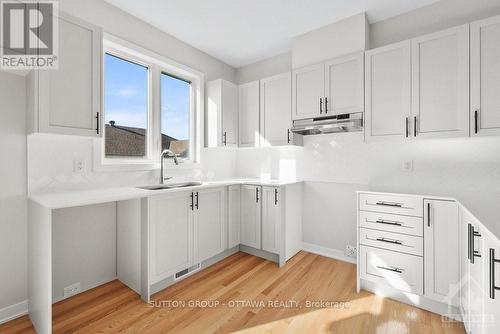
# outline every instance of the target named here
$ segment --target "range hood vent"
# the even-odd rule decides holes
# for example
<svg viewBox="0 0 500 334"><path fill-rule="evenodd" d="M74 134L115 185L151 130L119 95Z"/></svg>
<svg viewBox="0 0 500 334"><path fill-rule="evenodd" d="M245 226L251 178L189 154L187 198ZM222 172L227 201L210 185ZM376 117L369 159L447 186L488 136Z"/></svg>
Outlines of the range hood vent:
<svg viewBox="0 0 500 334"><path fill-rule="evenodd" d="M363 131L363 113L352 113L350 114L345 114L319 118L313 118L301 120L297 120L293 122L292 132L301 135L312 135L334 133Z"/></svg>

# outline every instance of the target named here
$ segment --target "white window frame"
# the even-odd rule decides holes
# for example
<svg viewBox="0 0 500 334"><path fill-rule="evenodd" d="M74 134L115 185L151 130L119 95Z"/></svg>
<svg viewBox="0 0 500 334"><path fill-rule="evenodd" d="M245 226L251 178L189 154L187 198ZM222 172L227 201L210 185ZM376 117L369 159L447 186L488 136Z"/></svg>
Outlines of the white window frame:
<svg viewBox="0 0 500 334"><path fill-rule="evenodd" d="M113 158L105 156L105 130L102 137L94 139L94 171L109 171L154 170L160 168L161 138L161 74L163 73L182 78L191 83L190 124L190 159L180 159L180 163L177 167L171 159L164 159L165 167L180 169L197 167L200 161L200 151L202 146L204 109L204 74L196 70L126 41L105 33L103 37L103 58L107 53L144 66L149 69L148 106L148 126L146 140L147 151L145 158ZM104 129L105 110L103 104L101 121ZM104 98L104 84L105 78L103 78L102 94Z"/></svg>

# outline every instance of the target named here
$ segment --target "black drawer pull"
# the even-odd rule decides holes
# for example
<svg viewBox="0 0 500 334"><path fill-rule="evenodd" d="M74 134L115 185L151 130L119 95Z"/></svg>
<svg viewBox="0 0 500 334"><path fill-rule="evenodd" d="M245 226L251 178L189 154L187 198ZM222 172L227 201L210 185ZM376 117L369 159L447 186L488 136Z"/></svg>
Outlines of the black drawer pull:
<svg viewBox="0 0 500 334"><path fill-rule="evenodd" d="M495 250L491 247L489 251L490 261L490 297L491 299L495 299L495 292L496 290L500 290L500 287L495 285L495 265L496 263L500 263L500 259L496 259L495 256Z"/></svg>
<svg viewBox="0 0 500 334"><path fill-rule="evenodd" d="M378 201L380 202L376 202L376 205L384 206L397 207L402 207L402 204L400 203L388 202L382 201Z"/></svg>
<svg viewBox="0 0 500 334"><path fill-rule="evenodd" d="M375 240L379 241L393 244L402 245L402 242L397 240L390 239L384 238L378 238Z"/></svg>
<svg viewBox="0 0 500 334"><path fill-rule="evenodd" d="M384 220L378 220L374 222L376 223L389 225L398 226L402 226L402 224L397 222L388 221Z"/></svg>
<svg viewBox="0 0 500 334"><path fill-rule="evenodd" d="M389 271L398 273L402 273L403 271L403 269L397 268L389 268L381 266L377 266L377 268Z"/></svg>

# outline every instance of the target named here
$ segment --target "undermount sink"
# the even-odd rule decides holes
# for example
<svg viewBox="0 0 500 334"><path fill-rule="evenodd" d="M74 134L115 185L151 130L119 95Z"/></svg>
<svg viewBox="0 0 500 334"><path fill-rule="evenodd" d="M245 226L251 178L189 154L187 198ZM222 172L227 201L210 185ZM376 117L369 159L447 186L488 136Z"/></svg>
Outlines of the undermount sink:
<svg viewBox="0 0 500 334"><path fill-rule="evenodd" d="M161 184L146 186L136 187L140 189L151 190L158 190L171 189L189 187L202 185L202 183L200 182L182 182L182 183L162 184Z"/></svg>

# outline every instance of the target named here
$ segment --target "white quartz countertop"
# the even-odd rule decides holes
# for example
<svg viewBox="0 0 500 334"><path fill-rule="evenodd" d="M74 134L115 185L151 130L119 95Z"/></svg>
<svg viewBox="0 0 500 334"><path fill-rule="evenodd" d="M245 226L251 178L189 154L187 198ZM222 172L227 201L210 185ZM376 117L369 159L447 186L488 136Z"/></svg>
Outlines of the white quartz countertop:
<svg viewBox="0 0 500 334"><path fill-rule="evenodd" d="M397 195L418 196L424 198L432 198L450 200L455 200L488 229L494 236L500 240L500 192L492 192L484 193L476 192L472 193L460 192L453 196L428 195L416 194L409 194L385 192L367 191L358 191L358 193L383 193Z"/></svg>
<svg viewBox="0 0 500 334"><path fill-rule="evenodd" d="M298 181L262 180L254 179L230 179L226 180L202 182L201 185L185 187L156 190L152 190L140 189L135 186L102 188L87 190L80 190L59 192L39 194L35 194L28 197L31 200L48 209L58 209L81 206L91 205L103 203L141 198L153 196L167 193L189 191L213 187L220 187L232 185L242 184L266 186L281 186L301 182ZM137 185L141 187L146 185Z"/></svg>

